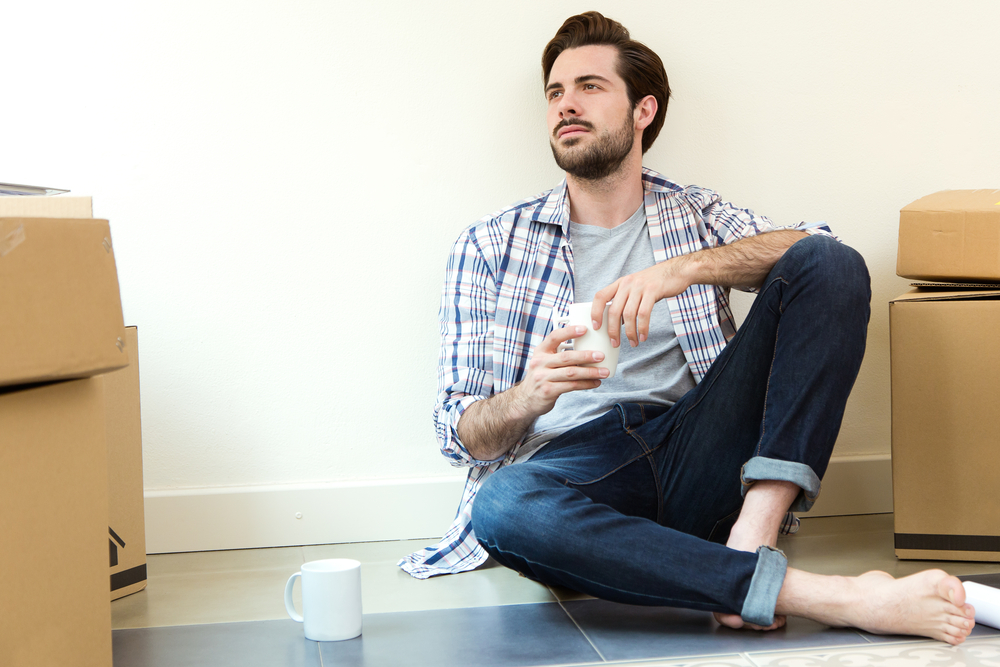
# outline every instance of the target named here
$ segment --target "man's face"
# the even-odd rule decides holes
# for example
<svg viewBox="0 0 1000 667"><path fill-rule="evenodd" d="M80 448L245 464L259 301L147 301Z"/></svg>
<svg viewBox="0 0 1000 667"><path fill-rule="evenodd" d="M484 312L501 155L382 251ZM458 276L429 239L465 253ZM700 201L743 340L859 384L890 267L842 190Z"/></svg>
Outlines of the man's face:
<svg viewBox="0 0 1000 667"><path fill-rule="evenodd" d="M615 172L633 149L636 138L635 120L624 80L617 73L618 52L613 46L596 45L567 50L560 54L553 65L545 91L548 102L548 126L550 130L550 143L557 165L570 174L585 180L599 180Z"/></svg>

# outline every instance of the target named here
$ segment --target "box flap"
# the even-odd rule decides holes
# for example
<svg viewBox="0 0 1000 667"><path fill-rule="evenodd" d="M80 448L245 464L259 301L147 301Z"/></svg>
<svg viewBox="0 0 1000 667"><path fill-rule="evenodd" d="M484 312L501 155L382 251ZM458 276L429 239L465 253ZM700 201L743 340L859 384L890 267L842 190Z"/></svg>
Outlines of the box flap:
<svg viewBox="0 0 1000 667"><path fill-rule="evenodd" d="M949 285L950 289L940 289L936 286L932 288L918 287L894 299L890 300L890 304L899 302L922 301L963 300L990 299L1000 299L1000 286L995 285L990 289L969 288L965 289L954 289L960 285ZM918 282L913 285L920 285Z"/></svg>
<svg viewBox="0 0 1000 667"><path fill-rule="evenodd" d="M109 223L100 219L0 218L0 351L0 385L13 385L94 375L128 365L128 354L123 340L124 330L119 287Z"/></svg>
<svg viewBox="0 0 1000 667"><path fill-rule="evenodd" d="M1000 189L979 189L975 190L945 190L921 198L902 208L900 212L919 211L938 211L942 212L959 211L981 211L1000 212Z"/></svg>

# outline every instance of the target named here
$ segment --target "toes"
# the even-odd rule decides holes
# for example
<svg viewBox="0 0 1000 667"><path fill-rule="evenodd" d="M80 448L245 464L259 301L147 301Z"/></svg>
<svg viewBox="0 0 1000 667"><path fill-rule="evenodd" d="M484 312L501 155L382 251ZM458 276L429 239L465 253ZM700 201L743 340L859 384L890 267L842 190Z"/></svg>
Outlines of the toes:
<svg viewBox="0 0 1000 667"><path fill-rule="evenodd" d="M940 570L932 570L927 572L940 577L937 583L937 592L943 598L948 600L960 608L964 606L965 600L965 591L960 580Z"/></svg>
<svg viewBox="0 0 1000 667"><path fill-rule="evenodd" d="M972 631L972 626L968 620L964 618L956 616L950 616L944 627L944 630L947 634L955 636L966 636Z"/></svg>
<svg viewBox="0 0 1000 667"><path fill-rule="evenodd" d="M739 615L733 614L713 613L713 615L720 624L733 629L740 629L749 624L745 624L743 620Z"/></svg>
<svg viewBox="0 0 1000 667"><path fill-rule="evenodd" d="M745 622L739 615L733 614L724 614L715 612L713 616L720 624L733 629L750 629L758 631L768 631L777 629L783 627L786 623L786 616L775 616L772 625L766 626Z"/></svg>
<svg viewBox="0 0 1000 667"><path fill-rule="evenodd" d="M956 636L945 634L940 638L940 640L952 645L957 645L963 642L966 636Z"/></svg>
<svg viewBox="0 0 1000 667"><path fill-rule="evenodd" d="M775 630L783 626L785 624L776 622L768 626L763 626L749 623L745 623L744 627L759 631L765 632Z"/></svg>
<svg viewBox="0 0 1000 667"><path fill-rule="evenodd" d="M965 634L969 634L973 629L975 625L975 621L972 618L964 616L953 616L950 620L950 624L962 630Z"/></svg>

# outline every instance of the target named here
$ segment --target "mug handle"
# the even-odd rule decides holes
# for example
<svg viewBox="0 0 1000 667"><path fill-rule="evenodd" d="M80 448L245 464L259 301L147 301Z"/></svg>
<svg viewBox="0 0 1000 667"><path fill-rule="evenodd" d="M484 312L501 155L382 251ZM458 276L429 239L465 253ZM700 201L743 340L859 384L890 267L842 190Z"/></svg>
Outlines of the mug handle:
<svg viewBox="0 0 1000 667"><path fill-rule="evenodd" d="M557 347L557 351L575 350L573 339L560 343ZM564 326L569 324L570 318L567 316L559 318L555 322L556 326Z"/></svg>
<svg viewBox="0 0 1000 667"><path fill-rule="evenodd" d="M295 572L288 580L286 584L284 597L285 599L286 611L293 620L300 623L305 622L303 618L295 609L293 597L293 590L294 582L297 577L301 577L301 572Z"/></svg>

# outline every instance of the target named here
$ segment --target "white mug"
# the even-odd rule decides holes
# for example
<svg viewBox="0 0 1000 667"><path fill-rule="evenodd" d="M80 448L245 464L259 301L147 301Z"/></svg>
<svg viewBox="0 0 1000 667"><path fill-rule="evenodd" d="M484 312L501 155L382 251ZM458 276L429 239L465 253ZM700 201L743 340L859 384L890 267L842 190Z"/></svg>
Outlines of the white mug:
<svg viewBox="0 0 1000 667"><path fill-rule="evenodd" d="M362 612L360 562L349 559L327 559L308 562L302 565L301 570L288 579L285 589L285 603L288 614L295 621L303 623L305 638L316 641L339 641L355 638L362 633ZM295 578L301 578L303 614L299 615L295 609L292 595Z"/></svg>
<svg viewBox="0 0 1000 667"><path fill-rule="evenodd" d="M591 314L592 302L570 304L568 314L556 321L556 325L577 326L584 326L587 330L582 336L562 343L558 346L558 350L599 351L604 353L604 360L596 363L582 364L585 366L606 368L609 372L608 378L614 377L617 366L620 348L611 346L609 318L609 311L610 303L605 306L601 328L594 331ZM620 322L617 327L620 333Z"/></svg>

